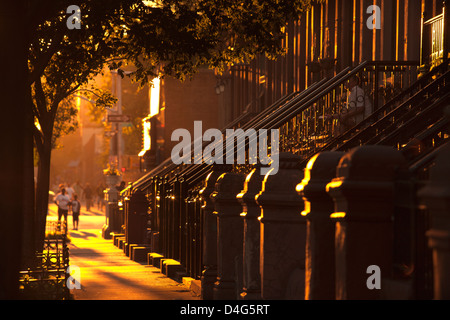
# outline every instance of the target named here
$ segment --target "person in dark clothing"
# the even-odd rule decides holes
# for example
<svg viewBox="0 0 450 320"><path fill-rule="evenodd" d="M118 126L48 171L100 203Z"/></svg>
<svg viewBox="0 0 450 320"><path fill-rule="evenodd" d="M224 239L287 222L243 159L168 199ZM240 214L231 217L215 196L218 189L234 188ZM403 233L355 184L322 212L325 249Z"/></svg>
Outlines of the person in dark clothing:
<svg viewBox="0 0 450 320"><path fill-rule="evenodd" d="M86 185L84 189L83 190L86 200L86 210L89 211L92 204L93 192L93 191L89 183L86 183Z"/></svg>
<svg viewBox="0 0 450 320"><path fill-rule="evenodd" d="M101 182L97 187L96 191L97 209L102 210L103 210L104 204L104 190L105 188Z"/></svg>
<svg viewBox="0 0 450 320"><path fill-rule="evenodd" d="M74 198L71 202L72 215L73 227L74 230L78 230L79 217L80 213L81 205L79 201L78 202L78 197L76 194L72 197Z"/></svg>
<svg viewBox="0 0 450 320"><path fill-rule="evenodd" d="M116 189L119 191L117 192L121 192L124 188L125 189L126 184L125 181L121 181L120 185L118 186L116 186Z"/></svg>

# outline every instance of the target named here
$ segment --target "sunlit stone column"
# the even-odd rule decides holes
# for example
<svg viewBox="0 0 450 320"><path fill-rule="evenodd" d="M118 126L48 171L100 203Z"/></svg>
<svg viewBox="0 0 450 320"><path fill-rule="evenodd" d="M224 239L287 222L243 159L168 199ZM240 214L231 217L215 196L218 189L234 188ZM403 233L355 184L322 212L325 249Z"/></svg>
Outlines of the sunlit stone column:
<svg viewBox="0 0 450 320"><path fill-rule="evenodd" d="M256 202L255 197L261 190L264 176L260 174L260 168L256 167L247 175L243 190L237 197L242 205L242 211L241 215L244 223L243 264L243 289L240 295L240 299L251 300L256 300L261 299L260 255L260 222L258 219L261 214L261 208Z"/></svg>
<svg viewBox="0 0 450 320"><path fill-rule="evenodd" d="M108 188L106 189L105 196L106 205L105 206L105 223L102 228L102 237L105 239L111 239L110 233L118 230L112 230L112 220L114 219L113 215L115 214L114 211L117 206L118 199L119 197L119 193L116 188L116 184L120 181L120 177L115 175L107 175L106 180Z"/></svg>
<svg viewBox="0 0 450 320"><path fill-rule="evenodd" d="M383 287L377 288L372 287L373 284L382 284L381 279L391 277L393 254L393 235L394 189L396 176L407 163L400 152L391 147L385 146L362 146L352 150L342 157L337 168L337 177L327 185L327 191L332 197L335 204L334 213L331 215L335 222L336 288L336 299L379 299L383 294ZM379 267L378 280L376 275L367 282L376 271L368 270L369 266Z"/></svg>
<svg viewBox="0 0 450 320"><path fill-rule="evenodd" d="M203 215L203 262L204 268L201 279L201 294L202 300L213 300L213 292L214 284L217 279L217 217L214 213L214 204L210 196L214 192L217 179L225 172L230 170L230 166L224 165L214 165L213 169L206 179L204 188L199 192L204 202L202 207Z"/></svg>
<svg viewBox="0 0 450 320"><path fill-rule="evenodd" d="M126 224L125 238L127 244L143 244L147 236L147 229L148 211L149 203L144 193L140 190L136 190L130 197L128 201L127 211L126 216Z"/></svg>
<svg viewBox="0 0 450 320"><path fill-rule="evenodd" d="M241 205L236 197L239 194L243 187L245 176L241 174L233 173L224 173L218 178L215 186L215 190L211 196L214 203L215 210L214 212L217 216L217 280L214 286L213 295L215 300L237 299L239 282L238 280L242 275L242 266L235 262L242 261L243 247L243 222L240 216L242 209Z"/></svg>
<svg viewBox="0 0 450 320"><path fill-rule="evenodd" d="M334 243L335 233L334 222L330 217L334 210L334 205L333 200L326 191L326 186L336 175L336 169L343 152L324 152L314 156L308 163L305 172L304 180L297 187L297 191L305 202L305 208L301 215L306 216L307 224L306 257L305 266L305 299L314 300L335 299L335 266Z"/></svg>
<svg viewBox="0 0 450 320"><path fill-rule="evenodd" d="M261 223L261 254L260 258L261 282L261 292L262 298L271 300L280 299L304 299L304 279L305 257L306 219L300 214L303 210L303 201L296 191L296 185L302 181L303 174L299 164L300 157L289 153L280 153L279 162L279 171L273 175L266 174L263 184L262 191L256 197L256 201L262 208L260 219Z"/></svg>

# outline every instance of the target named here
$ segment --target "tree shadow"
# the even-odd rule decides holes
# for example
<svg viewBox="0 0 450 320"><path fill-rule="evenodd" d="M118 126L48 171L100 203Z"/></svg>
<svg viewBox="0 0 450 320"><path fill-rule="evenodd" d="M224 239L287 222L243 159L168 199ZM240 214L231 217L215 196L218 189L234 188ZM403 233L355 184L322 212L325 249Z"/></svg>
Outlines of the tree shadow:
<svg viewBox="0 0 450 320"><path fill-rule="evenodd" d="M69 235L70 235L71 238L82 238L86 239L90 237L98 237L97 234L91 232L81 231L74 231L72 230Z"/></svg>

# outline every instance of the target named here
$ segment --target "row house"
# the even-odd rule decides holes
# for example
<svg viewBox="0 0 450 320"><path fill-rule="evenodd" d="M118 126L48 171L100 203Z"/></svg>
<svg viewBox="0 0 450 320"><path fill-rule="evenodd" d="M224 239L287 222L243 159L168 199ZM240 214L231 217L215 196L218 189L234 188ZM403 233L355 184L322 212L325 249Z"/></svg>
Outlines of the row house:
<svg viewBox="0 0 450 320"><path fill-rule="evenodd" d="M261 56L247 64L234 65L223 74L215 76L216 122L225 138L227 128L249 134L232 151L233 159L243 152L246 162L217 161L217 154L203 154L205 162L175 164L168 154L155 164L139 179L130 184L120 195L120 202L108 202L108 235L132 259L146 261L176 279L191 278L199 287L204 299L448 299L450 285L446 277L450 216L448 205L449 183L449 115L445 108L449 105L448 17L445 2L438 0L330 0L314 4L299 20L286 25L286 55L273 61ZM256 132L257 147L269 150L273 163L249 161L255 139L251 132ZM277 174L265 170L276 161ZM193 144L192 161L201 152ZM278 132L278 140L264 133Z"/></svg>

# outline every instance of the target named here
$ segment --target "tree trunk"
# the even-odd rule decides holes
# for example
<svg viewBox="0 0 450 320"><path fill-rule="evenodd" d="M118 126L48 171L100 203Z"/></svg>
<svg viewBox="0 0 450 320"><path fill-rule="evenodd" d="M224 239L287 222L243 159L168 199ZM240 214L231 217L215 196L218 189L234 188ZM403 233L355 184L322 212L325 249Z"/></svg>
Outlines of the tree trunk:
<svg viewBox="0 0 450 320"><path fill-rule="evenodd" d="M35 232L36 246L37 250L42 250L45 235L46 217L47 219L48 206L50 183L50 175L51 153L52 150L51 137L46 136L42 145L39 151L39 161L37 182L36 191L36 225Z"/></svg>
<svg viewBox="0 0 450 320"><path fill-rule="evenodd" d="M27 102L27 91L29 87L27 83L28 68L27 63L28 44L27 21L21 17L25 11L25 0L5 1L0 7L0 42L2 46L0 53L0 61L2 61L2 83L0 87L1 107L0 126L1 130L0 139L1 154L0 167L2 171L0 177L0 299L19 299L19 273L21 261L22 240L25 205L29 200L26 196L23 184L26 178L24 170L26 164L24 160L27 155L25 150L27 130L26 115L31 114Z"/></svg>
<svg viewBox="0 0 450 320"><path fill-rule="evenodd" d="M23 237L22 240L22 256L21 269L25 271L28 267L32 267L35 261L35 227L35 191L34 168L33 131L34 121L32 114L26 114L26 126L27 130L25 132L24 155L24 174L23 189L25 193L26 201L24 201ZM28 89L27 99L30 101L28 105L31 103L31 93Z"/></svg>

